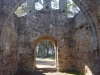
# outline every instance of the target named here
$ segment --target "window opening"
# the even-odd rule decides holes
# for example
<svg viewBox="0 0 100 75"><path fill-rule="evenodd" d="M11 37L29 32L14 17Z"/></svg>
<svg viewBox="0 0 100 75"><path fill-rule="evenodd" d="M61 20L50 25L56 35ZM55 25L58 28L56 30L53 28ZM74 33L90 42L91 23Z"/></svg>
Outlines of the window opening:
<svg viewBox="0 0 100 75"><path fill-rule="evenodd" d="M75 16L80 10L78 6L71 0L67 0L67 17L69 17L70 18Z"/></svg>
<svg viewBox="0 0 100 75"><path fill-rule="evenodd" d="M52 9L57 10L55 9L59 9L59 0L51 0L51 5Z"/></svg>
<svg viewBox="0 0 100 75"><path fill-rule="evenodd" d="M43 0L36 0L35 3L35 8L36 10L40 10L43 9Z"/></svg>
<svg viewBox="0 0 100 75"><path fill-rule="evenodd" d="M27 1L24 1L17 9L15 12L15 14L19 17L27 15Z"/></svg>

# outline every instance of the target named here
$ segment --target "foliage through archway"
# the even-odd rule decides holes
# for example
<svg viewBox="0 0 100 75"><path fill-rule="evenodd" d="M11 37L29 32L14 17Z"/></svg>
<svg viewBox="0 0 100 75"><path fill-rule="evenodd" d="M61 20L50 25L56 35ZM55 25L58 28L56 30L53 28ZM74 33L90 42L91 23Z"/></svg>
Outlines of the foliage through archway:
<svg viewBox="0 0 100 75"><path fill-rule="evenodd" d="M54 44L51 42L47 40L43 40L45 41L41 41L37 46L36 53L36 57L43 58L51 58L55 59L55 53Z"/></svg>

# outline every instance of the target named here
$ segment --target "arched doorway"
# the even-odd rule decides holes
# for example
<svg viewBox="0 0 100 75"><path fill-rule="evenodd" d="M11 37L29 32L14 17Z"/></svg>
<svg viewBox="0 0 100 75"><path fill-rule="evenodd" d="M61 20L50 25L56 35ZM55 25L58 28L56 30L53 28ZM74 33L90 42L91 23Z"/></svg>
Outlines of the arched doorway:
<svg viewBox="0 0 100 75"><path fill-rule="evenodd" d="M50 68L54 68L57 69L57 60L58 60L58 56L57 56L58 55L58 50L57 50L57 41L53 38L48 36L39 37L38 39L35 40L35 42L34 42L34 62L36 63L33 65L36 66L36 68L46 68L46 69L49 68L50 69ZM41 42L43 44L44 42L48 42L54 45L54 50L55 50L54 52L55 54L54 54L55 55L54 58L55 58L55 60L51 60L50 58L49 61L48 61L48 59L46 60L46 59L43 59L43 60L38 58L36 59L36 57L39 57L37 56L37 49L39 47L39 45L41 45ZM39 63L39 61L41 61L42 60L42 64L41 64L41 62ZM51 62L51 64L48 64L48 62ZM49 54L50 54L50 51L49 51ZM45 66L45 65L48 65L48 66ZM42 65L41 67L40 65ZM45 58L45 55L44 55ZM42 46L42 47L44 47ZM43 61L43 60L45 60ZM53 63L55 63L53 64ZM46 62L47 62L47 63ZM46 64L45 64L46 63Z"/></svg>
<svg viewBox="0 0 100 75"><path fill-rule="evenodd" d="M36 50L36 67L39 68L56 68L56 59L55 61L56 55L55 57L56 53L55 50L56 52L56 47L55 46L52 42L47 40L44 40L42 41L37 45Z"/></svg>

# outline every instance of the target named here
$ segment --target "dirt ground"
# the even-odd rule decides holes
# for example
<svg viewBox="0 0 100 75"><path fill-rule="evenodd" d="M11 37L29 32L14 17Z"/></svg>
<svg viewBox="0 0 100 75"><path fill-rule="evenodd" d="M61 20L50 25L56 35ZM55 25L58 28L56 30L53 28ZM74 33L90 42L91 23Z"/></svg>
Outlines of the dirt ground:
<svg viewBox="0 0 100 75"><path fill-rule="evenodd" d="M55 60L47 58L48 59L40 58L36 58L36 64L37 68L55 68L56 67L56 63L55 65L56 61Z"/></svg>
<svg viewBox="0 0 100 75"><path fill-rule="evenodd" d="M52 71L46 70L48 71L43 71L43 68L46 69L51 68L49 69L56 68L55 64L56 66L55 62L56 64L55 60L51 59L48 59L36 58L36 65L39 70L36 70L32 72L30 71L19 71L14 75L72 75L74 74L70 74L58 72L55 70L56 71ZM39 69L41 69L42 67L42 70Z"/></svg>
<svg viewBox="0 0 100 75"><path fill-rule="evenodd" d="M69 75L65 73L55 72L41 72L37 71L31 72L27 71L29 72L25 71L22 71L18 72L14 75Z"/></svg>

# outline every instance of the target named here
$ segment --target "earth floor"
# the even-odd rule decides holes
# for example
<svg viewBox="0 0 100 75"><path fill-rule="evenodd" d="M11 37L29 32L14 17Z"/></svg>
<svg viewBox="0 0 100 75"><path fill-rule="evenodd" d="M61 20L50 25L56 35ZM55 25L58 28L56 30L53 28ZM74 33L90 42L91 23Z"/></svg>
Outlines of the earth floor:
<svg viewBox="0 0 100 75"><path fill-rule="evenodd" d="M51 59L50 59L36 58L36 62L37 70L33 71L19 71L14 75L80 75L82 74L78 74L64 73L58 72L55 70L54 71L52 70L51 72L51 69L55 69L54 68L56 69L56 67L55 64L56 66L55 62L56 64L55 60ZM47 71L42 71L44 70L42 69L46 69ZM50 70L48 70L47 70L49 67Z"/></svg>

